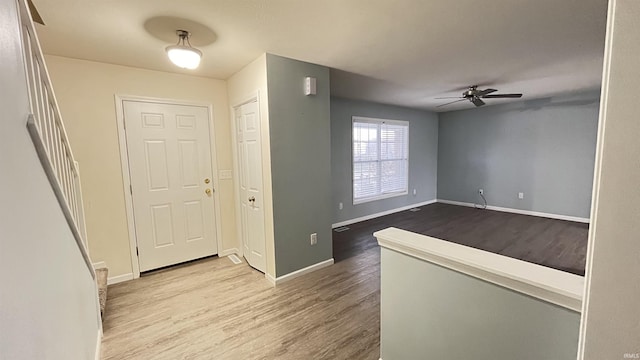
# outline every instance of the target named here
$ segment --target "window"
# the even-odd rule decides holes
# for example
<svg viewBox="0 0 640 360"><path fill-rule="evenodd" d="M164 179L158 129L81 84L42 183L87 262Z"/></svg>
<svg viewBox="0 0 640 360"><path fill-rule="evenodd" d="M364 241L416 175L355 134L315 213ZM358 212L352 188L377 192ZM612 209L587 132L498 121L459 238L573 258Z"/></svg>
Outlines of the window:
<svg viewBox="0 0 640 360"><path fill-rule="evenodd" d="M408 190L408 139L409 123L405 121L374 119L354 116L352 120L353 124L352 130L353 140L353 203L357 204L407 194Z"/></svg>

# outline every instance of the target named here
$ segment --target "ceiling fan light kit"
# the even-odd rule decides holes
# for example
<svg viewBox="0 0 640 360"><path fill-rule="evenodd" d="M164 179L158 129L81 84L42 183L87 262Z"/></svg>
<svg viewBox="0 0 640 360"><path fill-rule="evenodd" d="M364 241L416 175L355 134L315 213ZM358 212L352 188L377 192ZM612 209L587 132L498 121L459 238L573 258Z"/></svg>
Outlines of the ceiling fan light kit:
<svg viewBox="0 0 640 360"><path fill-rule="evenodd" d="M461 97L449 97L435 98L438 99L458 99L451 102L445 103L436 107L441 107L458 102L462 101L467 100L474 104L477 108L486 104L482 99L493 98L522 98L522 93L504 94L491 94L499 90L493 89L478 90L478 85L472 85L464 92L463 92Z"/></svg>
<svg viewBox="0 0 640 360"><path fill-rule="evenodd" d="M177 44L169 46L165 49L170 60L177 66L182 68L191 70L195 69L199 66L202 55L201 51L191 46L189 41L190 33L185 30L177 30L176 33L179 39Z"/></svg>

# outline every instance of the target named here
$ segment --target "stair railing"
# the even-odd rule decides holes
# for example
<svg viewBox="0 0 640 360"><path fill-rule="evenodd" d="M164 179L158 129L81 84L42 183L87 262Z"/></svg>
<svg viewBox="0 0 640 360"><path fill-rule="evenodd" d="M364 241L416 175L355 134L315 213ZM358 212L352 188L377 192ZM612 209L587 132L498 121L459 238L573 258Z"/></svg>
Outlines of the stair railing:
<svg viewBox="0 0 640 360"><path fill-rule="evenodd" d="M30 13L24 0L19 0L25 65L29 96L30 113L26 125L41 163L85 262L93 278L95 278L95 272L87 251L88 244L87 239L79 169L71 148L51 82L40 45Z"/></svg>

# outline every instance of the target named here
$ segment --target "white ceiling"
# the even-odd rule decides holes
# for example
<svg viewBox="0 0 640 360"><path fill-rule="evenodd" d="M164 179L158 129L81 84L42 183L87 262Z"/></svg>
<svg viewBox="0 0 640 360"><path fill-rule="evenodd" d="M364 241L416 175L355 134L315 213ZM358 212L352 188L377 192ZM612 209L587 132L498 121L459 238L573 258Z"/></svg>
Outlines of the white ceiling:
<svg viewBox="0 0 640 360"><path fill-rule="evenodd" d="M446 101L432 99L441 96L457 96L469 85L475 84L498 89L502 92L523 92L528 99L599 87L601 80L607 0L599 0L275 0L33 0L47 25L38 29L45 53L136 67L225 79L265 52L332 67L331 90L333 95L432 110L450 110L473 107L471 103L463 102L444 108L434 108ZM179 70L168 61L163 50L168 44L148 34L143 25L147 19L160 15L182 17L204 24L216 33L217 39L213 44L200 48L204 54L201 67L195 71ZM504 103L512 100L488 99L487 103Z"/></svg>

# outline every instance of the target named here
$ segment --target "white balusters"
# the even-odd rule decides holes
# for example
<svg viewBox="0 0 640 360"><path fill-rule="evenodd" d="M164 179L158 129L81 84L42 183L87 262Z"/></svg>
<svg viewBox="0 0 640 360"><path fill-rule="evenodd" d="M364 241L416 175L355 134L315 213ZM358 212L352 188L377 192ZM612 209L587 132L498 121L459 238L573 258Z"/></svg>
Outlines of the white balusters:
<svg viewBox="0 0 640 360"><path fill-rule="evenodd" d="M91 273L95 276L92 265L87 253L86 230L79 174L78 168L72 152L44 61L43 55L28 11L21 1L22 37L24 48L26 78L29 92L30 108L32 115L26 124L44 169L76 240Z"/></svg>

